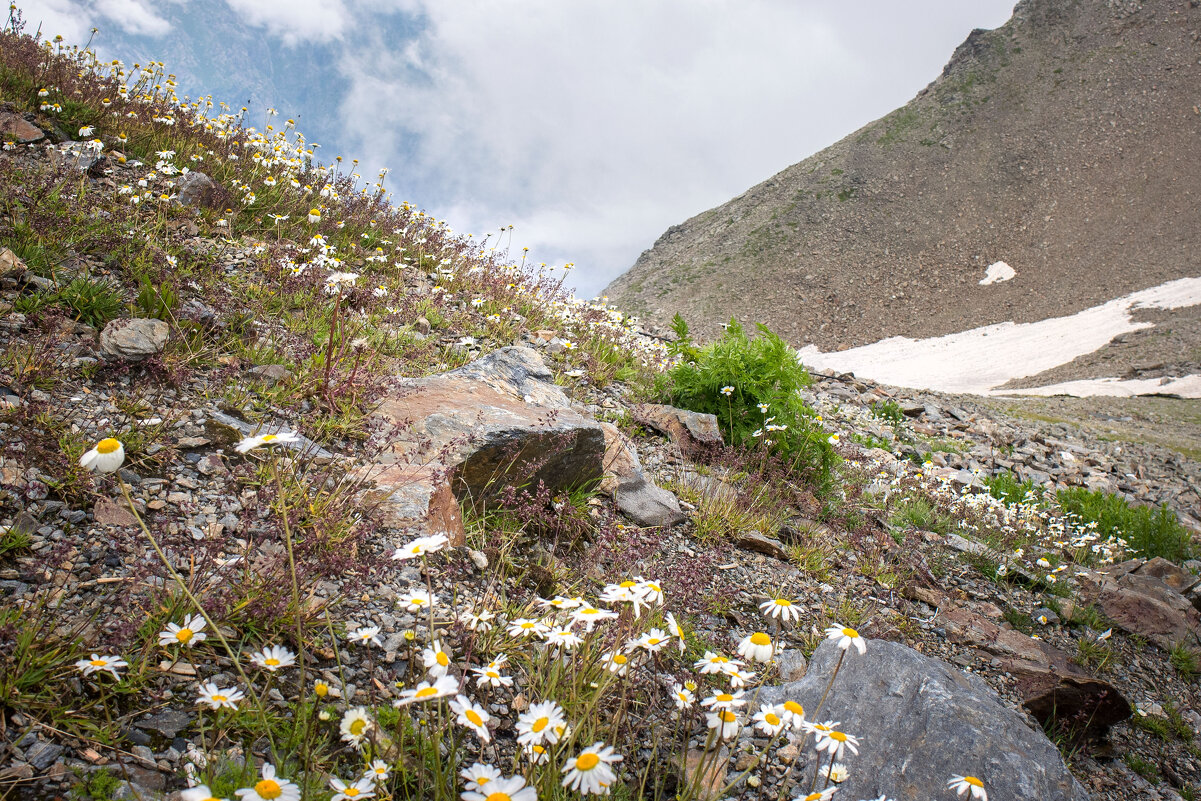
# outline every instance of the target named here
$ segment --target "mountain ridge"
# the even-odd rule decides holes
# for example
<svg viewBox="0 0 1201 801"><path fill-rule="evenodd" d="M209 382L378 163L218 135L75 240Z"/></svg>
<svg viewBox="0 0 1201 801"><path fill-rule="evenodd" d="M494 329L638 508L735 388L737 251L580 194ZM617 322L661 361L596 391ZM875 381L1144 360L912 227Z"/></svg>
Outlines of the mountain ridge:
<svg viewBox="0 0 1201 801"><path fill-rule="evenodd" d="M909 103L728 201L667 230L606 293L614 303L661 324L679 310L701 335L712 336L729 316L762 321L791 341L831 349L866 344L889 335L932 336L1008 319L1023 323L1078 310L1177 277L1201 273L1195 245L1201 217L1194 195L1201 164L1195 144L1201 132L1201 60L1197 59L1201 11L1188 1L1125 2L1024 0L1006 24L991 31L973 30L937 78ZM980 287L986 266L1004 260L1018 271L1013 281Z"/></svg>

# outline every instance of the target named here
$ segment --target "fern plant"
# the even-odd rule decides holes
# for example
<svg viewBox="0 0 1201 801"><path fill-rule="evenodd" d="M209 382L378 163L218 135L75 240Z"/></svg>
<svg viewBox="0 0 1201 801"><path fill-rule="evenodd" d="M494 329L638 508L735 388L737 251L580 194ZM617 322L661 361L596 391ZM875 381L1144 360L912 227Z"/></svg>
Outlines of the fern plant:
<svg viewBox="0 0 1201 801"><path fill-rule="evenodd" d="M794 349L761 323L757 325L758 336L752 339L735 319L731 319L722 337L707 345L699 346L692 341L686 321L678 313L671 324L677 338L670 348L680 362L659 380L659 396L676 406L698 412L715 414L727 443L784 456L811 473L818 483L825 483L837 458L811 407L801 399L799 392L811 382Z"/></svg>

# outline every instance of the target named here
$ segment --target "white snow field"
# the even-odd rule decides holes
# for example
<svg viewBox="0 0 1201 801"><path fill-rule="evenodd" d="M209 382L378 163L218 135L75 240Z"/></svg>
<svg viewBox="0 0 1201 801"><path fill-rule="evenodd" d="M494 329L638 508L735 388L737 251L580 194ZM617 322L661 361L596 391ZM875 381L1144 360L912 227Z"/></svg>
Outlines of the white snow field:
<svg viewBox="0 0 1201 801"><path fill-rule="evenodd" d="M1151 323L1134 321L1130 313L1136 309L1175 309L1201 305L1201 277L1183 278L1127 295L1072 315L1028 323L1003 322L948 335L917 340L899 336L840 352L822 353L812 344L798 351L805 366L824 371L852 372L857 376L893 386L978 395L1052 394L1127 396L1158 393L1194 398L1201 397L1201 376L1191 375L1175 379L1122 380L1115 377L1077 381L1026 389L997 390L1010 380L1034 375L1069 362L1078 357L1096 351L1120 334L1155 326Z"/></svg>

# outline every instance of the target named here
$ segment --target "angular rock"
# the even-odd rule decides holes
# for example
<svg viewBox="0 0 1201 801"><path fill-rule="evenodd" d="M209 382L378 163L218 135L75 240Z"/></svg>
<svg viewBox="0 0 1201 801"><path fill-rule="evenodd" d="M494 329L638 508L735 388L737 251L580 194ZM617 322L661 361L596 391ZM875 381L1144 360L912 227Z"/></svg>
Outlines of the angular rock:
<svg viewBox="0 0 1201 801"><path fill-rule="evenodd" d="M1114 577L1108 572L1082 571L1076 575L1082 596L1089 602L1097 605L1102 612L1120 628L1130 633L1144 637L1165 650L1182 645L1201 655L1201 612L1184 596L1155 576L1131 570ZM1128 563L1115 566L1114 573L1127 569Z"/></svg>
<svg viewBox="0 0 1201 801"><path fill-rule="evenodd" d="M982 680L892 641L870 640L864 655L849 651L819 717L841 721L839 729L860 736L861 747L848 778L840 787L838 796L851 799L876 798L883 794L897 801L914 801L946 797L946 780L955 773L981 777L991 798L1087 801L1089 796L1068 770L1059 752L1041 730L1032 728L1018 712L1007 708ZM813 655L805 679L761 690L760 705L795 700L814 712L841 653L833 642L825 639ZM796 768L806 783L814 768L814 753L809 749L801 755L804 767Z"/></svg>
<svg viewBox="0 0 1201 801"><path fill-rule="evenodd" d="M46 771L65 750L62 746L39 740L25 750L25 759L36 771Z"/></svg>
<svg viewBox="0 0 1201 801"><path fill-rule="evenodd" d="M757 531L751 530L736 531L732 536L736 545L743 549L759 553L783 561L789 561L790 553L782 543L777 540L765 536Z"/></svg>
<svg viewBox="0 0 1201 801"><path fill-rule="evenodd" d="M380 511L393 528L456 526L450 507L455 499L479 502L495 497L507 486L536 486L541 482L553 492L591 484L602 478L605 438L601 425L576 413L535 350L516 346L500 349L461 368L435 376L405 380L371 415L388 444L368 473L376 485ZM462 537L461 530L448 533L453 541Z"/></svg>
<svg viewBox="0 0 1201 801"><path fill-rule="evenodd" d="M1137 574L1150 576L1157 579L1178 593L1185 595L1201 582L1201 578L1189 572L1181 567L1162 557L1154 557L1136 568Z"/></svg>
<svg viewBox="0 0 1201 801"><path fill-rule="evenodd" d="M671 492L657 486L646 477L642 470L636 451L616 426L606 422L599 422L605 437L604 473L599 486L601 491L613 497L619 509L638 525L648 527L673 526L686 519L680 508L678 498Z"/></svg>
<svg viewBox="0 0 1201 801"><path fill-rule="evenodd" d="M276 364L269 364L267 365L260 365L250 368L248 372L254 377L263 381L267 384L273 386L291 379L293 374L287 368L282 365Z"/></svg>
<svg viewBox="0 0 1201 801"><path fill-rule="evenodd" d="M172 739L191 724L193 716L182 710L170 709L165 709L142 718L134 725L141 729L158 733L167 739Z"/></svg>
<svg viewBox="0 0 1201 801"><path fill-rule="evenodd" d="M137 525L137 519L129 509L121 503L101 496L95 503L93 507L93 516L96 523L100 525L110 525L123 527Z"/></svg>
<svg viewBox="0 0 1201 801"><path fill-rule="evenodd" d="M180 179L177 200L181 205L218 210L223 208L223 193L215 182L204 173L196 171L190 171Z"/></svg>
<svg viewBox="0 0 1201 801"><path fill-rule="evenodd" d="M951 641L974 646L1000 659L1000 667L1015 677L1023 705L1044 725L1055 722L1074 739L1096 739L1104 736L1110 726L1129 717L1133 710L1119 690L1109 683L1091 676L1070 662L1068 656L1044 641L1034 639L1014 630L1001 627L965 608L940 608L937 620L943 625Z"/></svg>
<svg viewBox="0 0 1201 801"><path fill-rule="evenodd" d="M2 111L0 115L0 139L12 140L20 144L27 144L40 141L45 138L45 132L24 117L11 111Z"/></svg>
<svg viewBox="0 0 1201 801"><path fill-rule="evenodd" d="M171 330L166 323L158 319L132 318L126 319L114 320L107 324L100 334L100 346L103 353L109 357L133 362L140 361L161 351L166 344Z"/></svg>
<svg viewBox="0 0 1201 801"><path fill-rule="evenodd" d="M635 422L646 425L671 437L675 443L686 451L701 445L719 445L724 441L715 415L698 413L660 404L639 404L630 411Z"/></svg>

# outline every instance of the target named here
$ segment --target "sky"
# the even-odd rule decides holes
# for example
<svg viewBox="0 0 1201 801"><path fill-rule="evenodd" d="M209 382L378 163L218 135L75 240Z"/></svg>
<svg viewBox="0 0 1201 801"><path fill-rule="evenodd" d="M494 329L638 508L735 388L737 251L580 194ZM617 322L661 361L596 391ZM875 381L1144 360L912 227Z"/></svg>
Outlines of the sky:
<svg viewBox="0 0 1201 801"><path fill-rule="evenodd" d="M532 263L573 264L577 293L590 298L625 270L669 227L725 201L907 102L935 77L973 28L996 28L1010 17L1014 0L856 0L322 0L18 0L29 26L83 44L96 26L94 45L105 58L164 60L183 90L253 109L275 106L321 147L318 158L358 158L366 178L385 165L394 200L410 200L462 232L479 235L513 225L513 253L527 245Z"/></svg>

